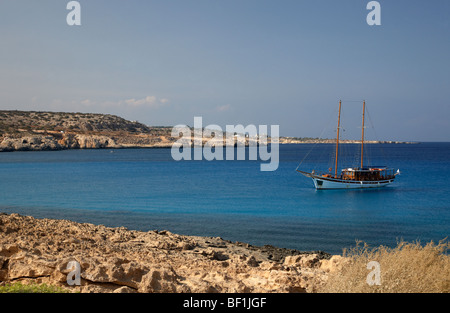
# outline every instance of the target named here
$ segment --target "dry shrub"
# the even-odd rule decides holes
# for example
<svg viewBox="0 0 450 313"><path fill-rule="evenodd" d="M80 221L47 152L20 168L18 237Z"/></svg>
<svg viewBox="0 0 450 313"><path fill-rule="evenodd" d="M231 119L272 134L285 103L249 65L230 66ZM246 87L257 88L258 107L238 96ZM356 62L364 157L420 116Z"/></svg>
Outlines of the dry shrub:
<svg viewBox="0 0 450 313"><path fill-rule="evenodd" d="M318 292L349 293L445 293L450 292L450 257L447 253L450 248L450 244L446 239L436 244L431 242L423 246L418 242L408 243L403 241L399 242L395 248L390 248L383 246L371 249L367 244L357 243L356 247L344 252L343 257L349 258L340 271L330 274L326 283L321 288ZM370 261L377 261L380 266L380 284L369 285L366 279L373 269L367 266Z"/></svg>

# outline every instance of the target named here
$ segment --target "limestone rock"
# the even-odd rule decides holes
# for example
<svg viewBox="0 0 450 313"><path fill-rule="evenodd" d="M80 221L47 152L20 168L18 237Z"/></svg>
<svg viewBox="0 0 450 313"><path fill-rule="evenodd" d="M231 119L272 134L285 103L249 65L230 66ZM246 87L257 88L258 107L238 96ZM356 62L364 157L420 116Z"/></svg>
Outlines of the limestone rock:
<svg viewBox="0 0 450 313"><path fill-rule="evenodd" d="M325 260L321 260L320 265L320 269L325 271L329 273L333 273L340 270L349 260L339 255L334 255L329 259Z"/></svg>
<svg viewBox="0 0 450 313"><path fill-rule="evenodd" d="M78 147L82 149L91 149L108 148L112 148L116 147L115 141L109 137L105 136L89 135L76 135L75 138L76 139L78 143Z"/></svg>
<svg viewBox="0 0 450 313"><path fill-rule="evenodd" d="M318 255L316 254L310 254L308 255L303 255L287 256L284 261L284 264L290 266L297 266L303 268L305 267L310 268L316 267L320 265L320 260Z"/></svg>
<svg viewBox="0 0 450 313"><path fill-rule="evenodd" d="M123 227L113 228L85 223L81 224L65 220L39 219L16 214L0 214L0 284L16 281L28 280L62 286L75 292L130 293L162 292L167 293L191 292L195 293L216 292L311 292L326 278L326 274L342 263L337 256L328 261L322 258L320 254L304 254L292 255L294 251L285 251L286 255L282 255L282 250L277 250L277 258L284 261L273 260L273 249L261 248L217 238L178 235L167 231L157 231L141 232L127 229ZM79 263L80 286L68 286L67 279L74 269L67 265L73 260Z"/></svg>

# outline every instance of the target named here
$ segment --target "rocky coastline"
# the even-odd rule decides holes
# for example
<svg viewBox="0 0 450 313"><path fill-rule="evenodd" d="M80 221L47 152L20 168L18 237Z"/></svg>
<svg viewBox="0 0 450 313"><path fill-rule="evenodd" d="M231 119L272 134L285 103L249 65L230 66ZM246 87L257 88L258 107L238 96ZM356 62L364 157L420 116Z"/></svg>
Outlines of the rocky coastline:
<svg viewBox="0 0 450 313"><path fill-rule="evenodd" d="M53 151L75 149L113 149L136 148L171 148L178 139L168 135L135 134L125 133L103 133L96 134L82 133L82 134L60 131L47 131L43 134L25 132L21 134L6 134L0 137L0 152L27 151ZM284 137L279 137L279 144L310 144L314 143L329 144L333 144L335 140L322 139L322 140L304 139L292 139ZM384 141L369 141L365 144L378 144L382 143L393 144L411 144L408 142ZM346 140L341 143L355 144L360 143L359 141ZM248 140L243 144L248 145ZM193 147L193 141L189 143ZM220 144L227 145L224 142ZM202 141L206 142L207 138Z"/></svg>
<svg viewBox="0 0 450 313"><path fill-rule="evenodd" d="M257 247L245 243L228 241L218 237L203 237L178 235L166 230L142 231L129 230L123 227L112 228L101 225L74 222L66 220L42 219L16 214L0 213L0 285L14 282L35 283L44 283L62 287L74 292L93 293L267 293L316 292L326 280L329 273L337 270L343 258L337 255L332 256L324 252L306 252L269 246ZM72 269L67 267L71 261L76 261L80 266L80 285L69 286L67 278Z"/></svg>
<svg viewBox="0 0 450 313"><path fill-rule="evenodd" d="M74 149L110 149L133 148L171 148L175 143L179 142L180 138L172 136L172 127L160 126L148 126L136 121L129 121L117 116L104 114L53 112L17 111L0 110L0 152L25 151L50 151ZM292 137L280 137L278 143L283 144L328 143L335 143L333 139L304 138ZM259 140L254 138L250 139L244 135L235 138L235 144L249 145L249 140ZM367 143L405 143L393 141L367 141ZM227 145L225 138L214 143L218 145ZM346 140L342 143L359 143L359 141ZM212 139L203 137L203 144ZM195 130L192 128L192 139L195 134ZM190 145L194 145L191 139ZM272 139L268 138L268 143Z"/></svg>
<svg viewBox="0 0 450 313"><path fill-rule="evenodd" d="M99 134L81 134L73 133L47 132L43 135L37 134L9 135L3 136L0 146L0 152L27 151L53 151L75 149L111 149L134 148L170 148L174 141L159 137L155 137L150 135L141 135L127 134L123 135Z"/></svg>

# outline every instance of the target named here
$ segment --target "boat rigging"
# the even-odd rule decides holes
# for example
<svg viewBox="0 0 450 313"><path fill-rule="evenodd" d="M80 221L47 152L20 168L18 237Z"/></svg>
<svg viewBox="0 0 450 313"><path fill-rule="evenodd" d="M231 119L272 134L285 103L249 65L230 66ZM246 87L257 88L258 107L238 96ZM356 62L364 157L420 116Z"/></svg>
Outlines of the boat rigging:
<svg viewBox="0 0 450 313"><path fill-rule="evenodd" d="M340 133L341 111L342 101L339 101L338 117L334 169L334 176L331 168L329 168L328 172L317 172L313 170L310 172L302 171L297 168L296 170L305 176L312 178L316 189L349 189L372 188L383 187L391 184L400 172L397 168L397 171L386 166L364 166L364 146L365 110L366 112L365 101L363 101L362 123L361 144L361 150L360 167L348 167L343 169L338 173Z"/></svg>

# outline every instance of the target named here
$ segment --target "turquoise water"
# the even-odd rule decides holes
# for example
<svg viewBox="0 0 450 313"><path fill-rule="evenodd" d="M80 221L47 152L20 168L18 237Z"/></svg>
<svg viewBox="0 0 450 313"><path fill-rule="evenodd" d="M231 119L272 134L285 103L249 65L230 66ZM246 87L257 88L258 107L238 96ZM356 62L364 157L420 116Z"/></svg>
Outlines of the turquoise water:
<svg viewBox="0 0 450 313"><path fill-rule="evenodd" d="M0 211L9 213L16 212L37 217L61 218L112 226L125 226L131 229L143 230L166 229L176 233L188 235L219 236L226 239L260 245L268 244L302 250L321 250L331 253L341 253L343 248L354 246L357 239L372 245L395 245L398 240L438 241L450 235L450 143L422 143L412 145L398 144L372 146L366 149L381 148L382 153L375 153L370 162L401 169L401 174L391 186L372 190L328 190L316 191L311 180L297 173L295 169L304 156L309 155L301 165L303 169L321 167L326 169L328 164L322 156L327 154L329 145L301 145L280 145L280 166L275 172L260 172L261 161L172 161L170 149L81 150L0 153L0 166L1 190ZM348 149L360 149L355 145L348 145Z"/></svg>

